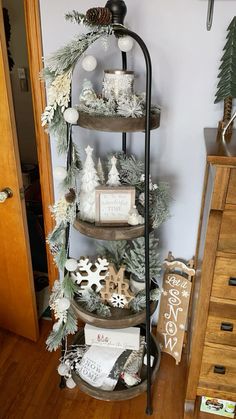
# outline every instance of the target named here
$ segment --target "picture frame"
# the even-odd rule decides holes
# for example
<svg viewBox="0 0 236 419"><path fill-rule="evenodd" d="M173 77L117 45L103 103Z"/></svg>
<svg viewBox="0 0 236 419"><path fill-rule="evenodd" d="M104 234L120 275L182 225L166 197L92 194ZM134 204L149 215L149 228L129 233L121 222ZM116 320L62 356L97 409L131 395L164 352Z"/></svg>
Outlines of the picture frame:
<svg viewBox="0 0 236 419"><path fill-rule="evenodd" d="M119 226L128 226L128 218L129 212L135 204L135 187L126 186L122 186L124 185L116 187L102 186L98 186L95 190L95 225L99 225L110 226L114 225Z"/></svg>

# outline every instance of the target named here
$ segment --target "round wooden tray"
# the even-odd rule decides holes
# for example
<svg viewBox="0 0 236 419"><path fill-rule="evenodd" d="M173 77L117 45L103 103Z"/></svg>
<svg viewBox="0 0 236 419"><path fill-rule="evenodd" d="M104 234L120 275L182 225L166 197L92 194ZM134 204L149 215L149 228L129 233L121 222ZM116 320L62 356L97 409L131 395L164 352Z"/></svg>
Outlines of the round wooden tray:
<svg viewBox="0 0 236 419"><path fill-rule="evenodd" d="M81 391L99 400L110 401L118 401L131 399L138 396L143 393L147 390L147 382L146 377L147 371L147 367L143 364L140 376L142 381L136 386L129 388L125 387L125 385L119 382L113 391L107 391L96 388L90 385L83 380L76 374L74 372L72 373L73 379L79 387ZM161 353L159 345L153 335L151 335L151 353L154 357L154 364L152 368L152 374L151 379L153 384L155 379L160 365ZM84 344L84 331L79 331L75 338L74 344Z"/></svg>
<svg viewBox="0 0 236 419"><path fill-rule="evenodd" d="M145 117L133 118L107 116L92 115L84 112L80 112L78 122L77 124L81 127L88 129L109 132L140 132L145 131ZM152 130L158 128L160 124L160 112L152 112L150 118L150 126Z"/></svg>
<svg viewBox="0 0 236 419"><path fill-rule="evenodd" d="M72 304L75 311L80 319L86 323L88 323L97 327L108 328L113 329L130 327L135 325L144 323L146 319L146 309L138 313L133 313L128 309L121 309L112 307L108 307L111 309L111 317L105 318L101 317L96 314L88 312L84 309L74 300ZM158 302L151 302L150 309L151 315L153 314L157 306Z"/></svg>
<svg viewBox="0 0 236 419"><path fill-rule="evenodd" d="M139 237L144 236L144 229L145 229L144 225L130 226L119 227L115 226L110 227L104 226L96 226L95 224L87 222L80 220L78 215L74 223L74 227L83 234L89 237L101 240L131 240Z"/></svg>

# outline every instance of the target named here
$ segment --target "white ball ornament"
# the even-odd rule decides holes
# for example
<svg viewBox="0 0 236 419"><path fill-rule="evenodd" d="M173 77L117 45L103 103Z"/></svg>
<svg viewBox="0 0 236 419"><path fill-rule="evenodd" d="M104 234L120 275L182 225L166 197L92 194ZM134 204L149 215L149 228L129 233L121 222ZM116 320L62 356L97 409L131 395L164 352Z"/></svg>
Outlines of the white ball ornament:
<svg viewBox="0 0 236 419"><path fill-rule="evenodd" d="M78 266L78 262L74 259L67 259L66 264L65 262L65 267L67 271L72 272L76 270Z"/></svg>
<svg viewBox="0 0 236 419"><path fill-rule="evenodd" d="M70 389L72 389L76 387L76 384L72 378L68 378L66 381L66 386Z"/></svg>
<svg viewBox="0 0 236 419"><path fill-rule="evenodd" d="M69 372L69 367L66 365L62 363L58 366L58 369L57 370L59 375L62 376L66 376Z"/></svg>
<svg viewBox="0 0 236 419"><path fill-rule="evenodd" d="M118 46L121 51L125 52L129 52L133 47L134 43L133 39L129 36L123 36L125 37L120 37L118 40Z"/></svg>
<svg viewBox="0 0 236 419"><path fill-rule="evenodd" d="M66 122L70 124L76 124L79 118L79 112L74 108L67 108L64 113L63 115Z"/></svg>
<svg viewBox="0 0 236 419"><path fill-rule="evenodd" d="M67 175L67 171L65 167L61 166L59 166L55 168L53 172L54 174L55 179L59 180L63 180L65 179Z"/></svg>
<svg viewBox="0 0 236 419"><path fill-rule="evenodd" d="M85 71L90 72L95 70L97 66L97 61L95 57L91 55L89 55L85 57L82 62L82 66Z"/></svg>
<svg viewBox="0 0 236 419"><path fill-rule="evenodd" d="M67 310L70 306L70 300L64 297L60 299L59 300L57 304L57 307L60 312L63 312Z"/></svg>

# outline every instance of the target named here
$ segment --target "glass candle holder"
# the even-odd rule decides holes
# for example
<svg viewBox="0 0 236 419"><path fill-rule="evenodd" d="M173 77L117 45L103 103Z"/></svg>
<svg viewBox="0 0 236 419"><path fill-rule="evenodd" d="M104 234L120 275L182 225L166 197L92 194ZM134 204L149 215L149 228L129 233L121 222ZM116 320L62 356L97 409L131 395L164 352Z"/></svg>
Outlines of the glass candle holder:
<svg viewBox="0 0 236 419"><path fill-rule="evenodd" d="M133 95L134 77L134 71L116 70L104 70L103 91L103 96L106 100L113 99L117 100L121 95Z"/></svg>

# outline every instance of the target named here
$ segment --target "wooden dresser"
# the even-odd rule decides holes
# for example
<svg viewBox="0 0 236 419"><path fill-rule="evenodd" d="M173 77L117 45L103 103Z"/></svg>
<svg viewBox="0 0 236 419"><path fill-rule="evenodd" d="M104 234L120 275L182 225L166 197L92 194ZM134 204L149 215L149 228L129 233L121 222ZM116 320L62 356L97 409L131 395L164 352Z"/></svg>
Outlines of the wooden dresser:
<svg viewBox="0 0 236 419"><path fill-rule="evenodd" d="M201 395L236 401L236 131L226 149L221 143L216 141L217 129L205 129L205 138L207 154L207 163L201 215L196 258L196 276L194 288L190 332L190 346L185 403L185 412L184 419L193 418L196 405L196 397Z"/></svg>

